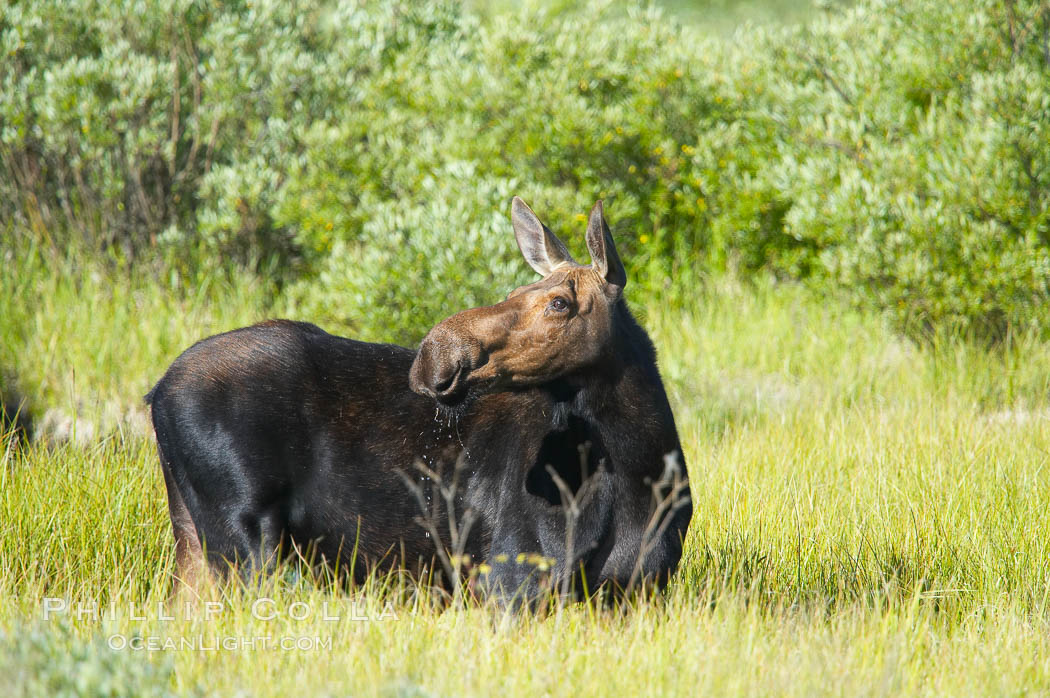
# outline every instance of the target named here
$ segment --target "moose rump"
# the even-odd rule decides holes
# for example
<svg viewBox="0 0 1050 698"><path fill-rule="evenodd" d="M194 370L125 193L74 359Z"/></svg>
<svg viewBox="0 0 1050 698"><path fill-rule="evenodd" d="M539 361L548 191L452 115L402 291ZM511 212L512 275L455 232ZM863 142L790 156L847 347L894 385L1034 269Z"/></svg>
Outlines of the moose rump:
<svg viewBox="0 0 1050 698"><path fill-rule="evenodd" d="M335 337L310 324L279 319L204 339L180 355L148 395L176 542L178 579L191 584L208 568L220 570L235 562L248 570L263 569L292 547L350 571L359 579L378 564L405 567L424 575L436 564L453 556L473 562L480 590L497 596L533 598L546 588L629 588L643 581L664 585L677 566L692 509L679 441L650 340L631 315L622 296L626 278L599 202L591 212L586 235L593 263L583 266L518 197L511 208L514 232L525 259L543 278L512 291L503 303L461 311L429 331L418 350Z"/></svg>

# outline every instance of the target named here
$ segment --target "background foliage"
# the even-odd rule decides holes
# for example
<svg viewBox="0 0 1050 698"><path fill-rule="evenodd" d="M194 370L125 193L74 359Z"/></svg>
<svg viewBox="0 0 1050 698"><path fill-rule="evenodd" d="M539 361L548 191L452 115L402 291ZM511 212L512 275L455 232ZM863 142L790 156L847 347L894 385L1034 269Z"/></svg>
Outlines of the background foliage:
<svg viewBox="0 0 1050 698"><path fill-rule="evenodd" d="M207 0L31 0L0 9L0 214L9 225L43 229L124 262L162 257L164 269L188 276L196 266L235 263L265 272L291 307L370 337L413 341L449 307L491 302L522 277L506 222L509 197L519 192L579 251L583 212L603 196L634 276L651 290L689 289L698 272L773 273L890 313L898 327L916 336L947 327L996 338L1013 331L1045 326L1050 258L1050 4L1045 0L964 2L867 0L853 7L834 6L791 28L746 27L729 36L680 25L656 10L573 4L479 15L454 3L214 2Z"/></svg>

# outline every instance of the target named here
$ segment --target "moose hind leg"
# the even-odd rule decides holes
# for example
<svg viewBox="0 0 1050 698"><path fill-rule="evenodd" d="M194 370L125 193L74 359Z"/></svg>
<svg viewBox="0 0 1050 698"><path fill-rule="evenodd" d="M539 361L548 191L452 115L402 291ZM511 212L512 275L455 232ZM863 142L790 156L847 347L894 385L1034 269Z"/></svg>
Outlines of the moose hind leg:
<svg viewBox="0 0 1050 698"><path fill-rule="evenodd" d="M172 593L176 593L184 589L195 590L207 572L207 568L197 529L183 498L175 483L168 466L162 457L161 461L165 482L170 516L175 540L176 564L175 583Z"/></svg>

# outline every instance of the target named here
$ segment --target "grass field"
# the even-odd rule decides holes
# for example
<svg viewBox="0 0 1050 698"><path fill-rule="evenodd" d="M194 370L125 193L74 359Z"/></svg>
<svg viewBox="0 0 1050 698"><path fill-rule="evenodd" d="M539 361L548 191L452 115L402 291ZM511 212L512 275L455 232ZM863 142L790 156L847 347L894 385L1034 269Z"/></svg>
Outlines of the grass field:
<svg viewBox="0 0 1050 698"><path fill-rule="evenodd" d="M179 283L108 271L22 245L8 254L0 274L0 362L15 367L39 414L54 406L80 438L18 450L5 441L0 462L0 668L14 694L150 695L177 694L305 695L760 694L807 695L1017 695L1050 693L1050 471L1050 346L1022 337L989 351L951 337L922 348L898 338L881 321L794 286L711 280L687 304L636 299L635 306L658 345L691 476L695 510L682 565L666 596L618 612L571 605L541 617L506 617L485 608L443 610L410 587L382 579L361 590L337 590L286 574L253 591L231 586L214 591L215 607L157 607L168 598L172 547L155 447L144 427L139 397L182 348L200 336L285 311L260 282L236 276ZM165 638L189 638L209 649L110 649L123 643L162 646ZM298 648L243 646L243 637L300 642ZM47 598L67 606L43 619ZM103 619L82 611L91 603L100 605Z"/></svg>

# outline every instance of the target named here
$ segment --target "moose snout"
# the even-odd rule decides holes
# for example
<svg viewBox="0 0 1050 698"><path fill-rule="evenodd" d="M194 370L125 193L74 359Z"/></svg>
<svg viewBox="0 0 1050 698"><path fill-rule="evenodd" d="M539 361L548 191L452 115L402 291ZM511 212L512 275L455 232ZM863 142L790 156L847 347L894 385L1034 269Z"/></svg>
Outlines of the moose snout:
<svg viewBox="0 0 1050 698"><path fill-rule="evenodd" d="M472 343L436 327L424 338L411 368L409 378L410 388L417 393L445 403L458 402L466 393L467 379L473 364Z"/></svg>

